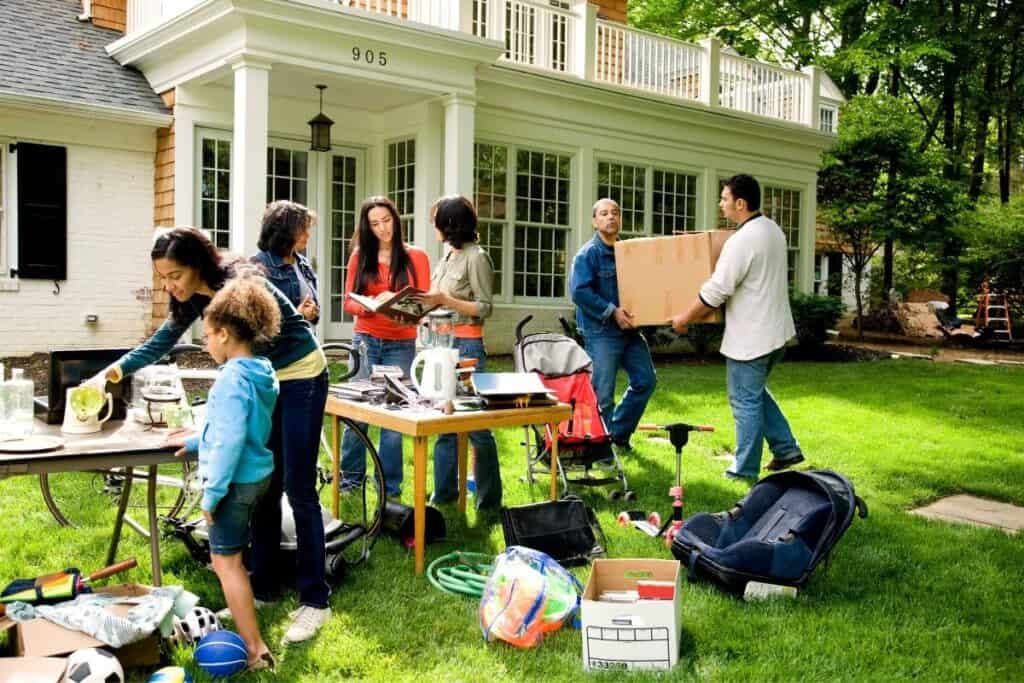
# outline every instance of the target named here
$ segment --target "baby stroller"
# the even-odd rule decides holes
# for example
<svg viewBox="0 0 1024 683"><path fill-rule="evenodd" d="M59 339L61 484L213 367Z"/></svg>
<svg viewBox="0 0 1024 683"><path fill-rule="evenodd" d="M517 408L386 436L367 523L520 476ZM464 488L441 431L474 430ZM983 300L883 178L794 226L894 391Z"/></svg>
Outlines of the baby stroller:
<svg viewBox="0 0 1024 683"><path fill-rule="evenodd" d="M517 324L515 331L514 364L516 372L536 372L544 384L559 401L572 406L572 417L559 424L558 442L559 446L558 473L564 488L569 489L571 485L590 486L619 486L608 493L611 499L633 500L634 494L629 488L621 462L611 447L611 438L604 424L591 382L592 359L572 336L567 321L560 319L567 334L545 332L523 335L524 328L533 318L528 316ZM528 483L534 483L536 474L550 474L550 458L551 436L549 427L545 427L543 435L537 426L524 427L524 445L526 452ZM602 468L595 465L598 461L611 462L611 468Z"/></svg>

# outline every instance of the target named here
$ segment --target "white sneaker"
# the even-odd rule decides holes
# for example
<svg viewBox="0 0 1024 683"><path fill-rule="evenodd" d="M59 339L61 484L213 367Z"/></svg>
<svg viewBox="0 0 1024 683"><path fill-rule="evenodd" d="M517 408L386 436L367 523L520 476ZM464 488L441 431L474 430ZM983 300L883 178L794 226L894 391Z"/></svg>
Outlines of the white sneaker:
<svg viewBox="0 0 1024 683"><path fill-rule="evenodd" d="M283 639L285 644L302 642L313 638L319 630L330 618L332 611L328 608L318 608L304 605L291 614L293 620L286 632Z"/></svg>
<svg viewBox="0 0 1024 683"><path fill-rule="evenodd" d="M230 608L225 607L214 614L220 620L234 620ZM273 606L276 603L254 599L254 606L257 611Z"/></svg>

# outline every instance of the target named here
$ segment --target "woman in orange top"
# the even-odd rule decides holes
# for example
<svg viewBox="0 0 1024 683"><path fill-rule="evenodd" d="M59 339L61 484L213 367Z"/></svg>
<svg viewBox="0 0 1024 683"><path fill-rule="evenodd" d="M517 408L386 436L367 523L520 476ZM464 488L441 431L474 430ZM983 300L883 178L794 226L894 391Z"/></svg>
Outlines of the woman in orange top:
<svg viewBox="0 0 1024 683"><path fill-rule="evenodd" d="M415 354L416 325L398 322L386 316L373 313L347 296L351 292L372 297L399 290L408 285L424 290L430 289L429 258L423 250L404 244L400 218L394 203L386 197L376 196L366 200L361 207L354 248L347 266L344 310L356 319L353 344L362 351L359 379L368 377L374 364L397 365L407 377ZM403 476L402 435L390 430L381 430L379 452L388 498L400 497ZM365 447L360 439L346 427L342 442L342 491L361 486L365 473ZM365 432L366 424L359 426Z"/></svg>

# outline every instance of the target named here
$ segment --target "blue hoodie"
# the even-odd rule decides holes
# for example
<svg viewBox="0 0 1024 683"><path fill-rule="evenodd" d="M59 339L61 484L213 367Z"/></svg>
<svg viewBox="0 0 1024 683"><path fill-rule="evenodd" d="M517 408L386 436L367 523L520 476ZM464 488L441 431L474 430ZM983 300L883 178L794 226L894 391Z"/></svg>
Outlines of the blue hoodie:
<svg viewBox="0 0 1024 683"><path fill-rule="evenodd" d="M184 447L190 452L199 451L199 470L204 489L201 506L204 511L213 513L221 499L225 496L231 483L256 483L271 474L274 467L272 453L266 446L271 430L272 417L279 390L279 385L270 361L263 357L231 359L221 367L219 376L208 395L206 418L201 433L188 439Z"/></svg>

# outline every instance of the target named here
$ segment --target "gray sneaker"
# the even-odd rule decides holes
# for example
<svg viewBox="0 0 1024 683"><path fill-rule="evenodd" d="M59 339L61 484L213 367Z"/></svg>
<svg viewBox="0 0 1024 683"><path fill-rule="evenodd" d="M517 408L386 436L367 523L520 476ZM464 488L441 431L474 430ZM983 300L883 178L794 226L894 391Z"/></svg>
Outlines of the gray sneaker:
<svg viewBox="0 0 1024 683"><path fill-rule="evenodd" d="M285 644L303 642L314 637L320 629L330 618L332 611L328 608L318 608L305 605L291 613L292 621L285 634L283 640Z"/></svg>
<svg viewBox="0 0 1024 683"><path fill-rule="evenodd" d="M225 619L234 621L230 608L226 607L215 613L215 615L219 620L225 620ZM273 602L270 602L257 599L254 599L254 605L256 610L258 611L268 607L271 607L277 603Z"/></svg>

